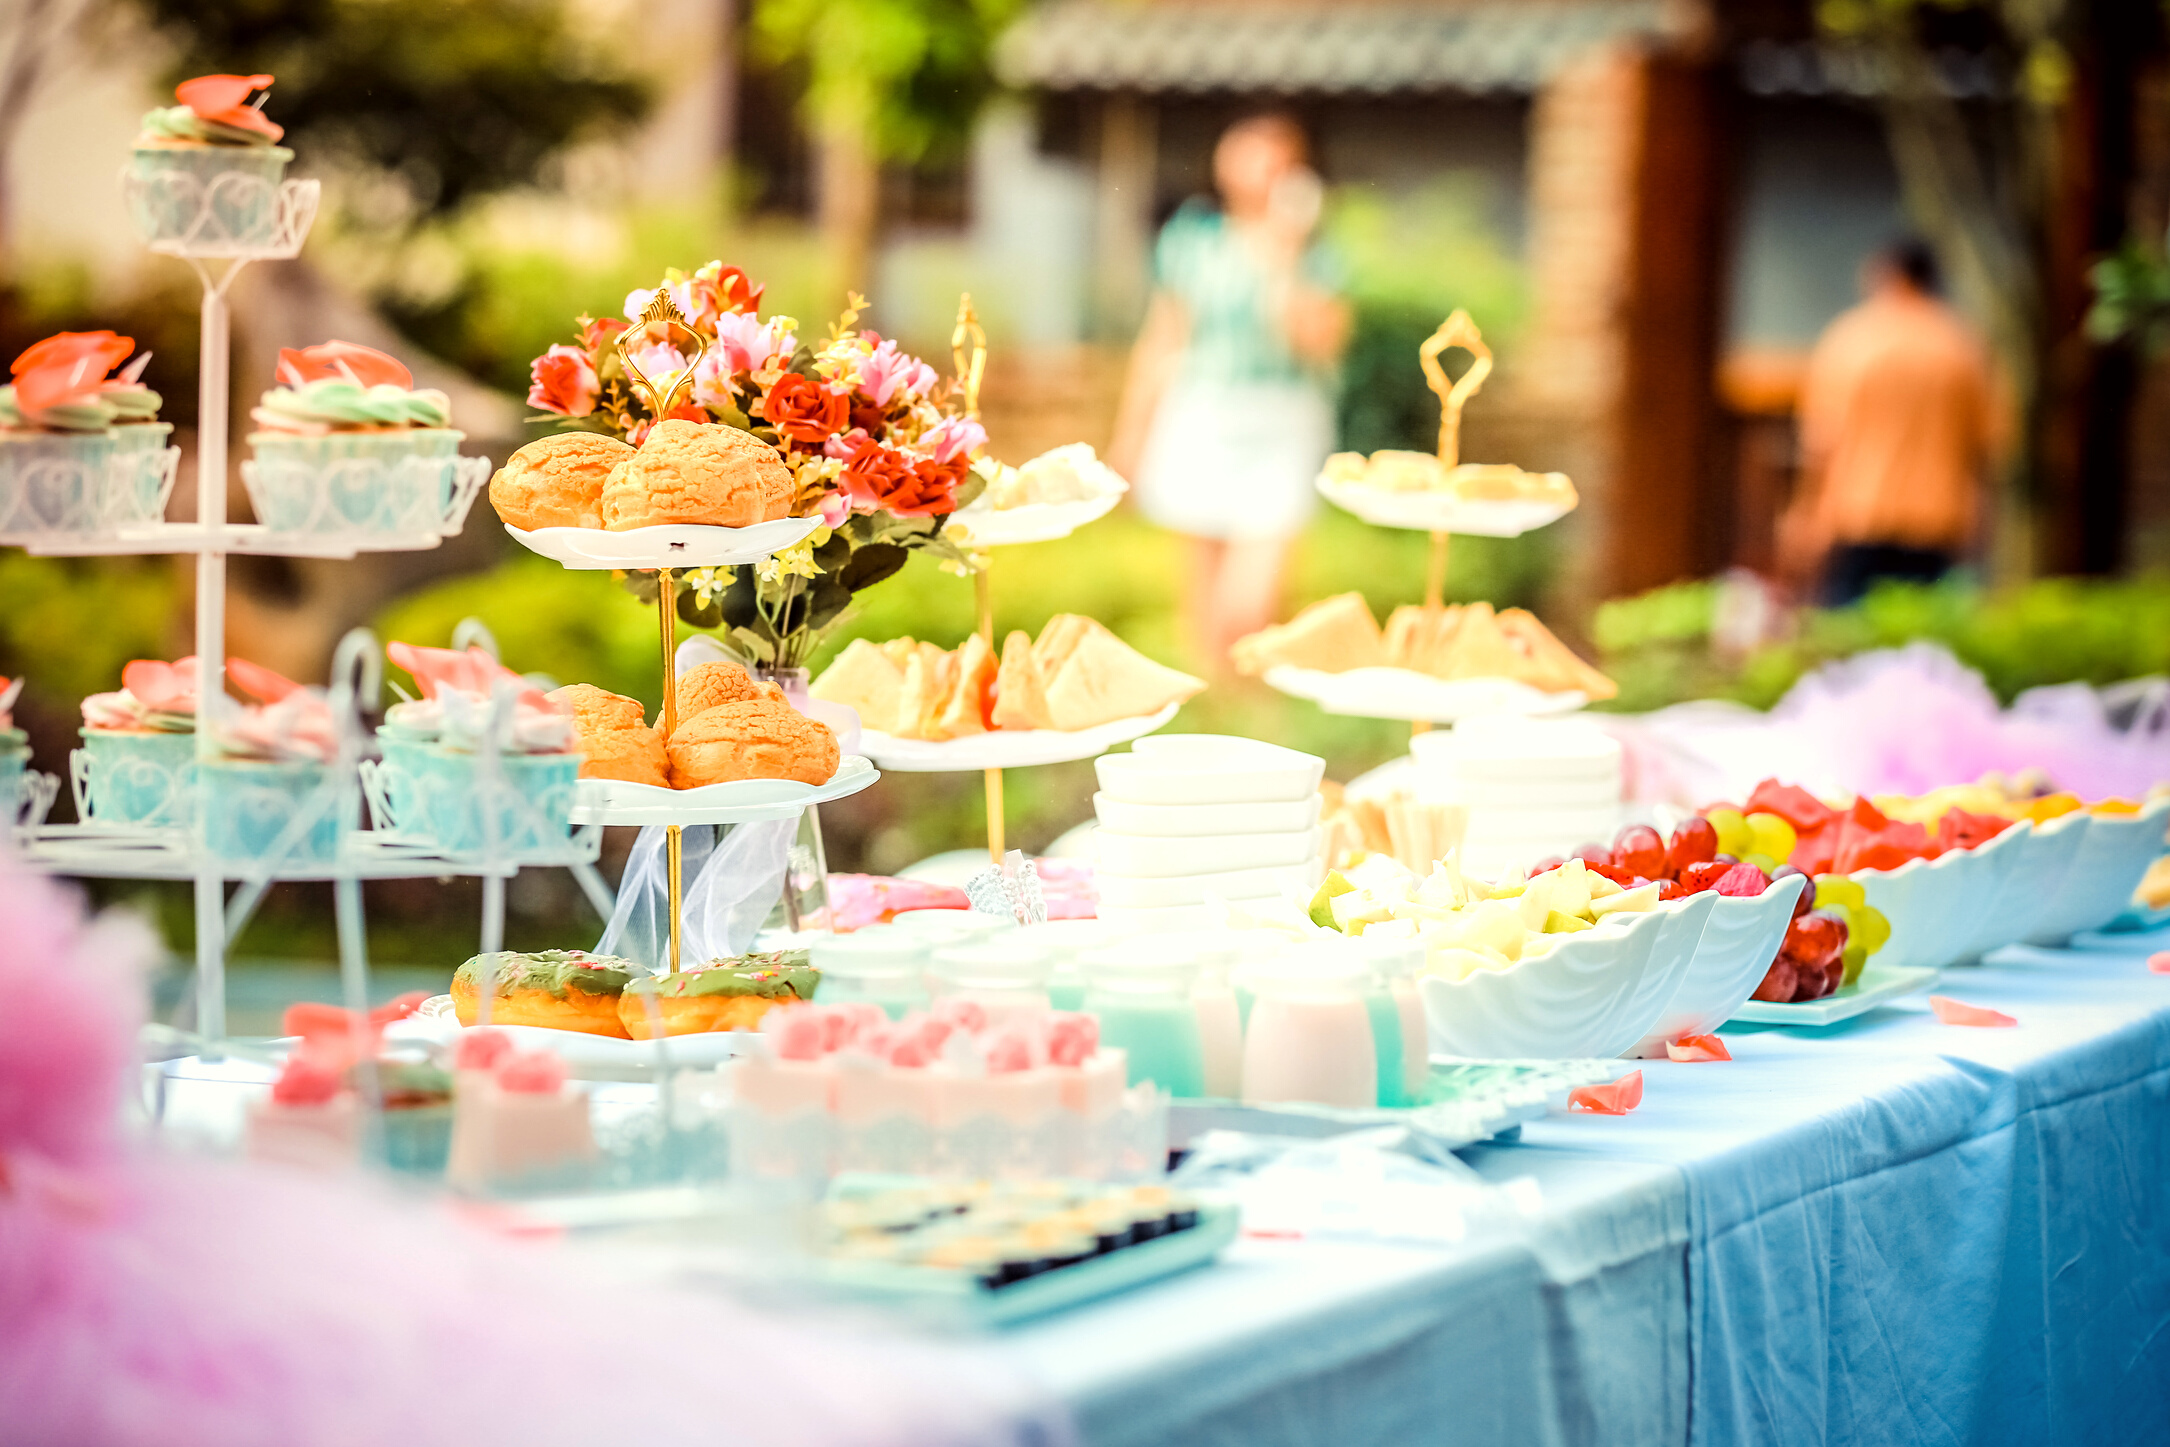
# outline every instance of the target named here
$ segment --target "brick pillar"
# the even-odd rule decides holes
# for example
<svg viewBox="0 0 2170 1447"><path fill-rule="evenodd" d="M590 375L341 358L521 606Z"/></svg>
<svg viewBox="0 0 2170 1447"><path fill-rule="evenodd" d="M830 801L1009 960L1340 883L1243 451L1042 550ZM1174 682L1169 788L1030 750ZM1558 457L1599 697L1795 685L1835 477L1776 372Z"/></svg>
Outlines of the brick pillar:
<svg viewBox="0 0 2170 1447"><path fill-rule="evenodd" d="M1709 571L1725 525L1704 478L1716 417L1712 388L1718 302L1713 118L1704 71L1694 64L1623 44L1592 53L1566 68L1540 93L1533 113L1530 173L1532 286L1537 305L1519 381L1531 406L1557 419L1561 466L1574 478L1584 501L1573 518L1559 602L1570 616L1605 598Z"/></svg>

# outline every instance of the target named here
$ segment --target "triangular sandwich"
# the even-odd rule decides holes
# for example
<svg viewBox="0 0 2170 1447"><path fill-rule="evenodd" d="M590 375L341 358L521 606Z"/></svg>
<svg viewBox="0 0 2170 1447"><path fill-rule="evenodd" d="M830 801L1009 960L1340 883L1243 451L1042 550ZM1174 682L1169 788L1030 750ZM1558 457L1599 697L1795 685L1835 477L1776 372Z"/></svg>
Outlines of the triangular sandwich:
<svg viewBox="0 0 2170 1447"><path fill-rule="evenodd" d="M1011 730L1047 729L1054 727L1049 712L1044 683L1036 665L1032 640L1025 632L1016 629L1006 637L1002 652L991 717L995 728Z"/></svg>
<svg viewBox="0 0 2170 1447"><path fill-rule="evenodd" d="M1168 704L1188 699L1205 688L1204 681L1149 660L1103 628L1088 634L1078 642L1047 689L1048 707L1056 729L1074 732L1118 720L1155 713Z"/></svg>

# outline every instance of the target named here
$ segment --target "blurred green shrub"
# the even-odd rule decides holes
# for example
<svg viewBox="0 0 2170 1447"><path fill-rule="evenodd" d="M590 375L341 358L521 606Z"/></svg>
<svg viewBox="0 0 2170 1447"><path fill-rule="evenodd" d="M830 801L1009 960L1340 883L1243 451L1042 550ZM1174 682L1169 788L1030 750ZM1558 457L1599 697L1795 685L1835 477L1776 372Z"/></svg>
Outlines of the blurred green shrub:
<svg viewBox="0 0 2170 1447"><path fill-rule="evenodd" d="M1354 309L1354 331L1342 363L1339 420L1342 448L1366 452L1385 448L1432 449L1439 424L1439 400L1428 390L1417 360L1418 348L1455 307L1467 308L1495 347L1517 335L1526 311L1527 272L1494 222L1492 197L1480 177L1450 174L1407 192L1385 193L1368 187L1336 191L1323 230L1348 269L1347 290Z"/></svg>
<svg viewBox="0 0 2170 1447"><path fill-rule="evenodd" d="M2029 688L2073 681L2102 685L2145 675L2170 673L2170 577L2128 580L2046 578L2009 591L1987 592L1959 580L1930 585L1882 584L1860 603L1844 609L1810 609L1798 614L1792 637L1729 660L1714 652L1709 643L1722 586L1713 580L1681 584L1600 605L1591 628L1605 667L1621 685L1621 696L1606 706L1617 711L1643 711L1698 697L1725 697L1762 708L1774 703L1803 674L1831 660L1920 640L1940 643L1973 669L2007 702Z"/></svg>

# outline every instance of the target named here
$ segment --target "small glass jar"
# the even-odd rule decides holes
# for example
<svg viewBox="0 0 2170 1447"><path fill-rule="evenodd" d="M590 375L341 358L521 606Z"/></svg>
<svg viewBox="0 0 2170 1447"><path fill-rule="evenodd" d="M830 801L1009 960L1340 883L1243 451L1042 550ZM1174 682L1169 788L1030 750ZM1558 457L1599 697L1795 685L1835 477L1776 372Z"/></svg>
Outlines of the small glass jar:
<svg viewBox="0 0 2170 1447"><path fill-rule="evenodd" d="M943 944L934 949L930 964L930 983L934 997L973 1000L986 1009L991 1025L1044 1012L1051 1008L1048 990L1050 963L1047 951L1009 936L990 939Z"/></svg>
<svg viewBox="0 0 2170 1447"><path fill-rule="evenodd" d="M1125 945L1098 950L1084 961L1089 981L1083 1010L1098 1020L1101 1045L1125 1051L1129 1084L1153 1082L1173 1097L1194 1099L1206 1096L1204 1044L1192 995L1198 967L1178 954Z"/></svg>
<svg viewBox="0 0 2170 1447"><path fill-rule="evenodd" d="M1050 957L1049 993L1053 1009L1075 1011L1082 1009L1089 984L1082 960L1092 952L1114 943L1119 935L1110 925L1095 919L1050 921L1017 929L1017 937L1047 951Z"/></svg>
<svg viewBox="0 0 2170 1447"><path fill-rule="evenodd" d="M1377 1104L1377 1059L1371 1013L1366 999L1371 973L1367 965L1338 948L1312 947L1249 964L1242 976L1255 997L1246 1030L1243 1063L1243 1101L1252 1104L1301 1102L1356 1109Z"/></svg>
<svg viewBox="0 0 2170 1447"><path fill-rule="evenodd" d="M861 1001L879 1004L893 1020L911 1011L924 1009L931 1002L925 976L932 949L930 942L889 926L877 925L848 934L822 936L812 942L809 962L821 972L816 997L823 1005Z"/></svg>

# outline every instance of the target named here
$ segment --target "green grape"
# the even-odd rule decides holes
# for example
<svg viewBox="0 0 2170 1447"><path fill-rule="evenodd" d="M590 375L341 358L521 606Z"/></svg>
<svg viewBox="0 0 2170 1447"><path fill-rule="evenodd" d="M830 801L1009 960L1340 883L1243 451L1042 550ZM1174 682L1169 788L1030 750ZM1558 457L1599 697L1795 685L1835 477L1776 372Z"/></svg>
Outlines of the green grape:
<svg viewBox="0 0 2170 1447"><path fill-rule="evenodd" d="M1740 857L1754 847L1754 838L1744 816L1737 810L1726 808L1714 808L1704 816L1717 834L1719 852Z"/></svg>
<svg viewBox="0 0 2170 1447"><path fill-rule="evenodd" d="M1754 852L1771 857L1781 862L1789 858L1798 842L1796 831L1784 818L1775 814L1761 812L1746 816L1745 823L1752 835L1752 848Z"/></svg>
<svg viewBox="0 0 2170 1447"><path fill-rule="evenodd" d="M1763 870L1766 875L1771 874L1780 866L1781 860L1759 851L1752 850L1741 857L1743 862L1752 864Z"/></svg>
<svg viewBox="0 0 2170 1447"><path fill-rule="evenodd" d="M1869 951L1857 940L1850 939L1841 956L1843 969L1841 983L1841 988L1855 984L1862 973Z"/></svg>
<svg viewBox="0 0 2170 1447"><path fill-rule="evenodd" d="M1860 941L1869 953L1876 953L1890 940L1891 928L1888 918L1879 910L1863 905L1857 913L1858 927L1857 934Z"/></svg>
<svg viewBox="0 0 2170 1447"><path fill-rule="evenodd" d="M1828 874L1815 877L1815 907L1821 907L1833 903L1843 903L1856 908L1866 907L1865 891L1859 883L1847 875Z"/></svg>

